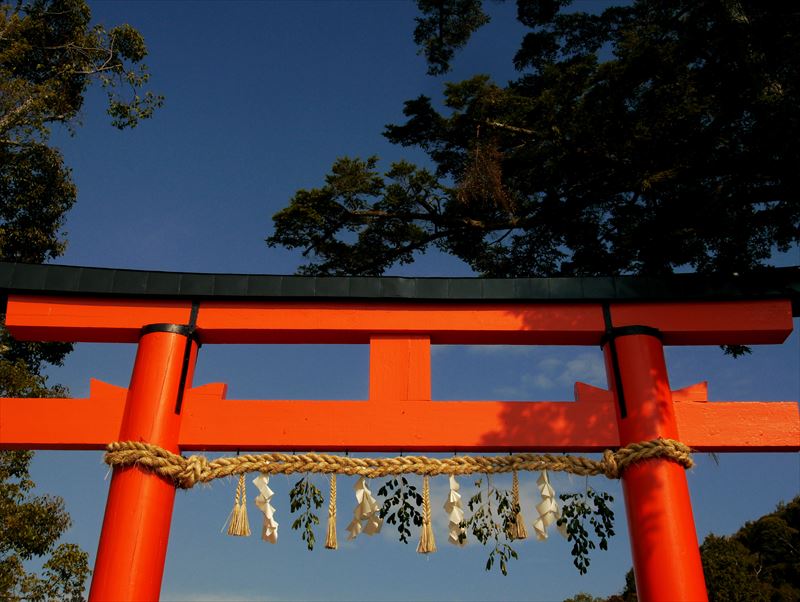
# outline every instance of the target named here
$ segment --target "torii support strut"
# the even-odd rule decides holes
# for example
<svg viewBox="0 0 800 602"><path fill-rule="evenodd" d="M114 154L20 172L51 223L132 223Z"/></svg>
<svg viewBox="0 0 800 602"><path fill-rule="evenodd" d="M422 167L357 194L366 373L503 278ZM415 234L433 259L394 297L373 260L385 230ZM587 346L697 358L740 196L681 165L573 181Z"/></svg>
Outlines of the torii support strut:
<svg viewBox="0 0 800 602"><path fill-rule="evenodd" d="M619 302L454 302L355 301L338 297L303 301L203 300L201 305L180 299L104 298L9 295L6 326L18 339L123 342L140 342L129 390L93 382L89 399L0 399L0 446L14 448L102 449L109 441L125 439L149 441L173 451L251 449L524 451L596 451L658 437L675 438L700 451L797 451L800 447L800 421L796 402L706 402L704 385L671 392L663 356L663 344L750 344L782 342L792 329L789 299L719 301ZM430 398L430 344L558 344L603 345L611 392L576 384L576 402L432 402ZM370 343L370 398L364 401L226 400L224 384L189 389L197 348L193 334L204 343ZM649 460L629 468L622 478L638 589L645 600L704 600L706 595L684 470L666 460ZM133 467L114 470L91 592L92 600L152 600L159 594L175 488L158 477ZM259 426L267 419L272 425L268 440Z"/></svg>

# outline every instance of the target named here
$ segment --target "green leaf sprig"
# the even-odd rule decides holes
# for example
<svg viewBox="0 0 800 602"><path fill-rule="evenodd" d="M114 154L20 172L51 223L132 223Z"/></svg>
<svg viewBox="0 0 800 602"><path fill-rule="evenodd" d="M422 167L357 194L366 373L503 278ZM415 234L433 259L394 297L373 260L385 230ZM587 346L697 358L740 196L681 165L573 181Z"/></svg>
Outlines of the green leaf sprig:
<svg viewBox="0 0 800 602"><path fill-rule="evenodd" d="M319 524L319 519L314 510L319 509L323 504L324 500L321 492L310 480L308 474L296 483L290 492L290 512L294 513L302 510L301 514L295 519L291 526L292 530L304 529L301 537L306 543L309 551L313 550L315 542L314 526Z"/></svg>
<svg viewBox="0 0 800 602"><path fill-rule="evenodd" d="M423 517L418 508L422 506L423 498L414 485L410 484L404 476L389 479L378 491L378 495L386 497L382 507L379 512L380 517L385 519L389 523L397 526L400 541L407 544L411 533L410 527L412 523L418 527L422 527ZM396 506L395 511L391 509Z"/></svg>
<svg viewBox="0 0 800 602"><path fill-rule="evenodd" d="M562 511L562 516L557 522L558 526L566 525L567 540L574 543L571 552L573 556L573 563L581 574L585 574L590 564L589 551L598 547L602 550L608 550L608 539L613 536L614 513L608 504L613 502L613 497L606 492L597 492L589 487L585 493L560 494L560 499L565 502ZM589 533L588 527L592 528L598 541L597 546Z"/></svg>
<svg viewBox="0 0 800 602"><path fill-rule="evenodd" d="M487 474L484 499L483 479L476 480L475 485L478 491L469 499L468 506L472 514L461 526L470 529L478 541L484 545L491 544L492 548L485 566L486 571L491 570L496 561L504 577L508 574L508 564L511 559L518 559L518 554L510 545L508 536L511 526L515 521L518 508L513 502L511 492L493 487ZM493 502L497 502L497 510L493 510Z"/></svg>

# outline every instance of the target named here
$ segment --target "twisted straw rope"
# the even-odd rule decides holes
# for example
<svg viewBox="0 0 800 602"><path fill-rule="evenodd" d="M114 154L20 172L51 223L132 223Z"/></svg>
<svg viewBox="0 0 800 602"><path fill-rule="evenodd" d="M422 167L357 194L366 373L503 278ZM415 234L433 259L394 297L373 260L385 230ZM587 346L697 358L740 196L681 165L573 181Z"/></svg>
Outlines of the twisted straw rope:
<svg viewBox="0 0 800 602"><path fill-rule="evenodd" d="M336 514L336 501L337 491L336 476L337 475L333 474L330 479L329 497L328 516L335 518Z"/></svg>
<svg viewBox="0 0 800 602"><path fill-rule="evenodd" d="M332 474L330 478L329 504L328 509L328 519L325 548L337 550L338 546L336 524L336 499L337 493L336 474Z"/></svg>
<svg viewBox="0 0 800 602"><path fill-rule="evenodd" d="M524 518L521 513L519 480L517 471L514 471L512 481L512 499L515 509L515 519L509 526L508 533L510 539L527 539L528 535Z"/></svg>
<svg viewBox="0 0 800 602"><path fill-rule="evenodd" d="M138 466L171 480L179 488L189 489L198 484L229 476L257 472L271 475L278 474L307 473L359 475L369 478L406 474L415 474L423 476L509 473L515 471L534 471L545 470L566 472L582 476L604 475L611 479L618 479L628 465L648 459L661 458L668 459L690 469L693 465L690 447L670 438L629 444L616 451L606 450L601 461L578 456L522 453L504 456L462 456L440 459L417 456L406 456L387 458L357 458L312 452L303 454L270 453L219 458L211 461L200 455L183 457L155 445L136 441L114 442L108 445L104 461L111 466Z"/></svg>

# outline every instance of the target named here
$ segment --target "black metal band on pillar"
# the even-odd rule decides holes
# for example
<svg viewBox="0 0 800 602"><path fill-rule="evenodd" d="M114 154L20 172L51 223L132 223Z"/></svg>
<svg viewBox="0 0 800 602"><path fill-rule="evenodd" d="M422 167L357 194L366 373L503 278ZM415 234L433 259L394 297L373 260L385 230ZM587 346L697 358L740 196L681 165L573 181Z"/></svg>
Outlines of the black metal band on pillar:
<svg viewBox="0 0 800 602"><path fill-rule="evenodd" d="M193 336L193 330L190 326L185 324L163 323L155 323L143 326L140 331L140 338L148 334L159 332L163 332L181 335L190 338Z"/></svg>
<svg viewBox="0 0 800 602"><path fill-rule="evenodd" d="M145 335L156 332L164 332L182 335L186 338L186 344L182 363L177 400L175 410L176 415L180 413L182 406L184 391L188 375L192 341L196 342L199 348L201 344L197 336L196 327L197 319L200 305L200 301L193 301L191 307L189 324L160 323L145 325L140 332L140 338Z"/></svg>
<svg viewBox="0 0 800 602"><path fill-rule="evenodd" d="M603 314L605 326L605 333L601 341L601 348L608 343L609 347L612 370L617 399L621 418L627 418L627 411L621 374L615 342L614 329L611 316L610 307L609 303L603 303Z"/></svg>
<svg viewBox="0 0 800 602"><path fill-rule="evenodd" d="M175 413L180 415L189 368L192 339L196 341L199 349L201 343L197 338L196 329L197 319L199 311L200 302L196 300L192 302L188 327L190 333L187 337L185 350L183 359L181 375L179 384L178 397L176 403Z"/></svg>
<svg viewBox="0 0 800 602"><path fill-rule="evenodd" d="M610 305L607 303L603 303L603 312L605 327L605 333L601 340L601 347L607 344L609 345L613 376L615 383L620 415L623 419L627 417L627 408L615 340L620 336L635 335L642 335L653 336L662 341L662 333L657 329L652 327L640 325L633 325L618 327L614 328L611 316Z"/></svg>

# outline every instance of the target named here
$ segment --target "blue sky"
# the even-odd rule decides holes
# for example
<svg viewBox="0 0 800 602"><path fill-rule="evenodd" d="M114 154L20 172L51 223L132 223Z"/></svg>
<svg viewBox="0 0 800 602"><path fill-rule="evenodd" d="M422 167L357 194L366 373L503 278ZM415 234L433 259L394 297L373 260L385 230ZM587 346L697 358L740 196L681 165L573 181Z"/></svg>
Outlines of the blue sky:
<svg viewBox="0 0 800 602"><path fill-rule="evenodd" d="M69 246L62 264L162 270L289 274L302 262L299 254L267 248L262 240L271 232L271 215L284 206L295 190L319 185L336 157L380 155L383 167L400 158L421 160L419 152L390 146L380 134L385 124L402 121L402 101L424 94L440 98L442 84L485 71L501 83L514 77L511 59L523 32L513 19L515 3L489 4L494 19L457 58L454 72L445 77L429 78L412 42L415 11L412 2L96 2L91 2L95 20L108 26L129 22L140 30L148 43L153 88L167 97L164 108L133 132L116 132L104 116L102 93L90 92L76 137L55 133L79 188L79 199L66 224ZM433 480L434 523L440 551L425 558L388 533L342 545L335 553L320 548L310 553L289 526L288 479L273 479L280 534L276 547L253 538L230 538L220 533L233 501L235 482L218 482L177 495L162 594L166 600L559 600L583 590L601 596L620 590L631 562L620 490L617 484L596 478L591 484L614 494L618 530L608 552L595 554L588 575L582 577L573 569L568 545L556 536L544 543L522 542L508 578L482 570L487 551L474 543L465 549L448 549L442 510L447 479ZM231 398L359 399L367 396L368 349L359 346L209 347L202 348L194 384L227 381ZM432 364L434 398L569 400L575 379L605 387L601 353L595 348L445 348L434 348ZM800 462L795 454L734 454L722 456L718 465L702 454L689 476L699 539L710 533L727 534L800 492ZM756 348L753 356L733 362L714 348L669 348L666 355L673 389L707 379L712 400L797 400L800 393L798 336L794 333L783 346ZM108 486L107 471L98 452L41 452L32 466L41 491L62 495L75 522L67 537L94 555ZM69 386L74 397L87 395L89 376L125 387L129 381L135 346L80 345L51 379ZM430 255L391 273L411 276L470 274L467 268L449 257ZM352 511L348 481L339 482L339 530L341 535ZM522 477L524 514L532 522L536 476ZM556 492L583 490L586 480L554 476ZM257 527L259 518L251 505L250 520ZM469 479L462 479L463 493L470 494ZM800 264L797 249L788 261Z"/></svg>

